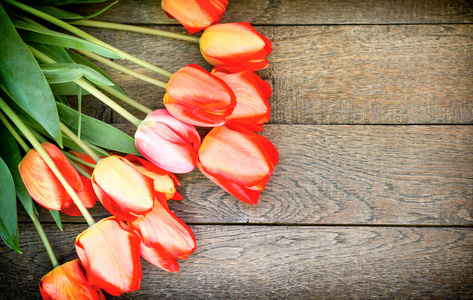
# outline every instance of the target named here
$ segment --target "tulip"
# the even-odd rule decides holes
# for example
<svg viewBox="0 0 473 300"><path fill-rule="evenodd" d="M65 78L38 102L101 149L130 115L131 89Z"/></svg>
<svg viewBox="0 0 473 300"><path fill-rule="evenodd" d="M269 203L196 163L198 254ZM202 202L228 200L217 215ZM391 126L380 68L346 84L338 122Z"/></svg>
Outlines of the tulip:
<svg viewBox="0 0 473 300"><path fill-rule="evenodd" d="M171 199L174 200L182 200L182 196L176 191L176 186L180 186L180 183L175 175L160 168L151 163L132 154L128 154L125 158L133 164L139 172L148 177L154 180L154 188L155 192L160 194L164 194L167 200Z"/></svg>
<svg viewBox="0 0 473 300"><path fill-rule="evenodd" d="M80 191L76 192L82 203L86 208L91 208L95 206L97 199L96 195L95 195L91 180L80 175L79 175L83 185L83 189ZM80 216L81 214L80 210L78 208L75 204L76 203L70 203L72 204L68 207L64 208L60 211L68 215L75 216Z"/></svg>
<svg viewBox="0 0 473 300"><path fill-rule="evenodd" d="M271 43L268 39L258 32L247 22L237 23L218 24L208 27L203 33L200 39L200 49L203 56L207 62L214 66L218 66L222 65L236 67L240 67L255 70L266 68L269 64L266 58L272 51L272 47Z"/></svg>
<svg viewBox="0 0 473 300"><path fill-rule="evenodd" d="M93 288L88 282L85 277L83 268L78 259L66 263L55 268L42 278L39 285L41 295L44 300L49 299L68 299L72 300L77 299L82 299L99 300L106 299L100 289Z"/></svg>
<svg viewBox="0 0 473 300"><path fill-rule="evenodd" d="M144 216L128 223L130 227L134 229L140 233L142 240L142 255L149 261L153 263L153 260L163 261L167 260L167 264L172 266L176 258L180 259L184 259L194 252L197 246L194 235L188 226L171 211L168 208L163 199L156 198L153 210ZM163 266L157 264L158 268Z"/></svg>
<svg viewBox="0 0 473 300"><path fill-rule="evenodd" d="M131 229L126 224L115 217L110 217L100 221L77 236L75 243L78 256L86 271L86 275L88 282L92 285L100 288L112 295L117 296L125 292L131 292L140 288L140 284L142 277L140 254L140 237Z"/></svg>
<svg viewBox="0 0 473 300"><path fill-rule="evenodd" d="M95 300L104 300L106 299L101 290L93 288L88 282L85 277L83 268L80 264L79 259L74 260L66 263L55 268L42 278L39 285L41 295L44 300L54 299L72 300L76 299Z"/></svg>
<svg viewBox="0 0 473 300"><path fill-rule="evenodd" d="M167 254L164 249L163 249L157 245L153 245L152 247L147 247L142 241L140 248L140 253L143 258L152 264L166 271L170 272L175 273L179 272L179 265L176 259Z"/></svg>
<svg viewBox="0 0 473 300"><path fill-rule="evenodd" d="M235 95L229 86L220 79L194 64L190 64L173 74L166 86L166 93L163 100L165 106L173 117L183 122L194 125L206 127L219 126L224 124L227 116L231 114L236 104Z"/></svg>
<svg viewBox="0 0 473 300"><path fill-rule="evenodd" d="M169 17L176 19L192 34L206 28L211 25L220 21L228 3L228 0L162 0L161 4L162 8Z"/></svg>
<svg viewBox="0 0 473 300"><path fill-rule="evenodd" d="M227 117L227 124L238 124L253 131L259 131L263 130L263 124L269 120L270 116L270 106L268 99L271 95L271 89L270 85L249 69L238 69L226 67L215 67L211 73L221 79L231 87L236 96L236 105L231 115Z"/></svg>
<svg viewBox="0 0 473 300"><path fill-rule="evenodd" d="M246 129L234 127L221 126L211 130L204 139L199 151L198 162L198 166L203 174L226 191L242 201L251 204L256 204L261 193L265 188L267 182L272 174L279 159L278 152L269 140L262 136Z"/></svg>
<svg viewBox="0 0 473 300"><path fill-rule="evenodd" d="M97 163L91 178L94 190L98 198L105 208L111 213L122 220L129 221L134 220L138 216L144 215L152 209L154 196L154 183L152 179L142 174L126 159L118 156L113 155L109 157L102 159Z"/></svg>
<svg viewBox="0 0 473 300"><path fill-rule="evenodd" d="M46 163L35 149L31 149L25 156L19 164L19 171L22 179L31 197L40 205L50 210L60 210L71 205L73 201L60 182ZM50 143L43 143L42 145L69 184L74 190L79 191L83 190L83 185L78 173L70 163L62 152L54 145Z"/></svg>
<svg viewBox="0 0 473 300"><path fill-rule="evenodd" d="M73 150L69 150L68 152L79 158L85 162L89 163L94 164L96 163L93 158L88 155L88 154ZM93 168L78 163L78 166L85 171L90 175L92 175L93 171Z"/></svg>
<svg viewBox="0 0 473 300"><path fill-rule="evenodd" d="M136 147L145 158L160 168L170 172L179 173L187 173L193 170L196 166L197 151L200 145L200 136L194 126L182 122L173 117L166 109L158 109L149 114L142 122L138 128L135 134Z"/></svg>

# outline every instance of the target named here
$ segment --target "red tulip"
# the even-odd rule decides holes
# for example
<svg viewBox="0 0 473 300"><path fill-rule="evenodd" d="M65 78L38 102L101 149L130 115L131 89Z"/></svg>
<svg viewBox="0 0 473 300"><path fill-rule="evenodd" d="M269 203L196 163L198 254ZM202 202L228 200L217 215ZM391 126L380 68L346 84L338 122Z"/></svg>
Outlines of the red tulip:
<svg viewBox="0 0 473 300"><path fill-rule="evenodd" d="M142 277L140 254L140 237L131 229L126 224L115 217L110 217L100 221L77 236L75 243L76 245L76 251L86 271L86 275L88 282L92 285L100 288L112 295L117 296L125 292L131 292L140 288L140 284Z"/></svg>
<svg viewBox="0 0 473 300"><path fill-rule="evenodd" d="M42 278L39 285L41 295L44 300L60 300L73 300L77 299L92 300L106 300L101 290L93 288L88 282L85 277L83 268L80 264L79 259L74 260L66 263L55 268Z"/></svg>
<svg viewBox="0 0 473 300"><path fill-rule="evenodd" d="M21 177L30 195L37 203L46 208L52 210L60 210L71 205L72 199L49 167L36 150L33 149L28 152L19 165L19 169ZM69 162L64 154L54 145L50 143L43 143L42 145L71 187L77 191L81 191L83 188L82 182L77 172Z"/></svg>
<svg viewBox="0 0 473 300"><path fill-rule="evenodd" d="M263 130L263 124L269 120L270 116L270 106L268 99L271 95L271 89L270 85L249 69L238 69L226 67L215 67L211 73L221 79L231 87L236 96L236 105L231 115L227 117L227 124L237 124L253 131L259 131Z"/></svg>
<svg viewBox="0 0 473 300"><path fill-rule="evenodd" d="M176 176L171 173L161 169L153 164L145 160L130 154L124 157L133 164L139 172L148 177L154 180L154 189L156 193L164 194L167 200L171 199L174 200L182 200L182 196L176 191L176 186L181 186Z"/></svg>
<svg viewBox="0 0 473 300"><path fill-rule="evenodd" d="M164 104L172 116L183 122L194 125L206 127L219 126L224 124L226 119L232 112L236 104L235 95L229 86L220 79L194 64L190 64L174 73L166 86L166 93L163 100Z"/></svg>
<svg viewBox="0 0 473 300"><path fill-rule="evenodd" d="M161 4L162 8L169 17L176 19L192 34L206 28L211 25L220 21L228 3L228 0L162 0Z"/></svg>
<svg viewBox="0 0 473 300"><path fill-rule="evenodd" d="M122 220L129 221L134 220L138 216L144 215L152 209L154 196L154 184L153 180L142 174L128 161L124 158L114 155L100 160L97 164L92 175L92 182L94 190L98 198L106 209L115 216Z"/></svg>
<svg viewBox="0 0 473 300"><path fill-rule="evenodd" d="M247 22L237 23L218 24L208 27L203 33L200 39L200 49L202 54L206 61L212 65L217 66L223 65L227 66L240 67L255 70L266 68L269 64L266 58L272 51L272 47L271 43L268 39L258 32Z"/></svg>
<svg viewBox="0 0 473 300"><path fill-rule="evenodd" d="M160 261L167 261L167 265L174 265L172 259L186 259L197 247L194 235L188 226L167 208L166 202L157 198L155 202L153 210L144 217L140 217L133 221L129 222L129 226L139 232L141 236L143 244L142 249L142 255L149 261L153 263L153 259ZM147 247L154 249L145 249ZM143 251L143 245L145 248ZM160 264L158 267L162 267Z"/></svg>
<svg viewBox="0 0 473 300"><path fill-rule="evenodd" d="M202 173L212 181L237 198L249 204L256 204L261 193L265 188L266 184L273 172L275 166L279 159L278 152L269 140L262 136L251 131L241 128L233 128L231 129L226 126L221 126L211 130L204 139L199 151L198 166Z"/></svg>
<svg viewBox="0 0 473 300"><path fill-rule="evenodd" d="M86 208L91 208L95 206L97 199L97 198L94 191L91 180L80 175L79 175L83 185L83 189L80 191L76 192L81 201ZM60 211L68 215L75 216L80 216L81 214L80 210L78 208L75 204L76 203L70 203L72 204L68 207L64 208Z"/></svg>
<svg viewBox="0 0 473 300"><path fill-rule="evenodd" d="M200 145L200 137L194 126L181 122L172 116L164 109L158 109L149 114L140 125L135 134L136 147L144 157L157 166L170 172L179 173L187 173L193 170L196 166L197 151Z"/></svg>
<svg viewBox="0 0 473 300"><path fill-rule="evenodd" d="M166 271L170 272L175 273L179 272L179 265L176 259L172 257L162 248L158 245L154 245L150 247L148 247L142 242L140 247L141 255L143 258L152 264Z"/></svg>

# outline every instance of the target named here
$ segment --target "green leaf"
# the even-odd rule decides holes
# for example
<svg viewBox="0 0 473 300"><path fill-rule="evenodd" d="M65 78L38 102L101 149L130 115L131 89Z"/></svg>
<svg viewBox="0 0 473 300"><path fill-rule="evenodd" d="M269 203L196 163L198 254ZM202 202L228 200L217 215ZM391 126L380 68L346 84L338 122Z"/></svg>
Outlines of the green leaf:
<svg viewBox="0 0 473 300"><path fill-rule="evenodd" d="M111 7L117 3L118 3L118 0L108 5L104 8L92 14L85 17L84 20L86 20L96 17L101 14L108 10Z"/></svg>
<svg viewBox="0 0 473 300"><path fill-rule="evenodd" d="M70 106L70 105L67 99L64 95L60 95L54 94L56 101L57 101L65 105Z"/></svg>
<svg viewBox="0 0 473 300"><path fill-rule="evenodd" d="M16 200L14 183L10 172L4 161L0 158L0 230L0 234L6 244L14 250L20 253L17 220Z"/></svg>
<svg viewBox="0 0 473 300"><path fill-rule="evenodd" d="M8 167L10 171L14 181L17 196L20 201L27 212L31 218L35 218L35 209L33 201L26 188L22 180L19 172L18 167L22 159L18 145L15 139L2 122L0 122L0 140L2 141L0 144L0 156L4 161Z"/></svg>
<svg viewBox="0 0 473 300"><path fill-rule="evenodd" d="M54 94L59 95L72 95L77 96L77 86L78 85L73 82L66 82L68 83L56 84L50 84L50 86ZM90 95L90 94L87 90L82 90L82 95Z"/></svg>
<svg viewBox="0 0 473 300"><path fill-rule="evenodd" d="M90 81L96 84L107 85L111 86L114 84L98 72L86 66L80 64L68 63L56 63L54 64L41 64L40 66L46 78L50 84L54 84L70 82L85 77Z"/></svg>
<svg viewBox="0 0 473 300"><path fill-rule="evenodd" d="M37 50L41 52L50 58L59 63L71 63L73 62L71 58L67 52L63 47L34 43L30 42L29 45Z"/></svg>
<svg viewBox="0 0 473 300"><path fill-rule="evenodd" d="M55 102L52 92L34 57L25 44L21 39L7 15L0 4L0 77L6 89L18 103L24 109L43 126L46 131L50 134L59 145L62 145L58 114L54 104Z"/></svg>
<svg viewBox="0 0 473 300"><path fill-rule="evenodd" d="M59 211L57 211L49 210L58 227L62 232L63 230L60 214Z"/></svg>
<svg viewBox="0 0 473 300"><path fill-rule="evenodd" d="M84 17L80 15L70 12L63 10L53 6L36 6L33 8L35 8L50 15L59 19L74 20L84 19Z"/></svg>
<svg viewBox="0 0 473 300"><path fill-rule="evenodd" d="M81 152L85 151L81 148L73 141L69 138L63 134L64 146L70 149L75 150ZM90 143L83 140L84 143L93 150L101 156L103 156L105 157L110 155L104 150L99 147L95 146Z"/></svg>
<svg viewBox="0 0 473 300"><path fill-rule="evenodd" d="M16 28L20 29L19 33L25 41L40 43L82 50L87 50L109 58L116 58L121 59L122 57L113 51L100 46L77 37L54 31L28 23L18 19L12 20Z"/></svg>
<svg viewBox="0 0 473 300"><path fill-rule="evenodd" d="M113 88L120 92L121 93L126 95L126 94L113 80L108 74L99 67L87 59L83 57L72 51L68 50L68 53L73 60L75 62L89 67L100 73L110 81L114 83L114 84ZM85 95L85 91L83 91L83 95Z"/></svg>
<svg viewBox="0 0 473 300"><path fill-rule="evenodd" d="M134 139L125 133L114 127L113 126L86 115L82 115L82 140L83 140L104 148L130 154L141 155L136 148ZM68 127L75 132L77 132L77 126L78 112L75 110L62 104L56 102L57 107L59 112L61 121Z"/></svg>

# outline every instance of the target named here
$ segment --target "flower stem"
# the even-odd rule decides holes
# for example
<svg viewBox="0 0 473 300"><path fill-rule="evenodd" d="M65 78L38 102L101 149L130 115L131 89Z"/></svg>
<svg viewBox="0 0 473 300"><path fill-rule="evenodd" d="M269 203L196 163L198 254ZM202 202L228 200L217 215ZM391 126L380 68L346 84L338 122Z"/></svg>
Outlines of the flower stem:
<svg viewBox="0 0 473 300"><path fill-rule="evenodd" d="M54 268L60 265L59 264L47 237L41 224L37 218L32 218L32 221L36 229L45 248L47 252L53 266L53 268Z"/></svg>
<svg viewBox="0 0 473 300"><path fill-rule="evenodd" d="M93 159L97 162L100 160L100 157L89 147L81 140L66 126L61 122L60 123L60 127L61 131L65 134L83 150Z"/></svg>
<svg viewBox="0 0 473 300"><path fill-rule="evenodd" d="M69 156L68 158L69 162L77 171L80 175L89 179L91 179L91 175L88 173L83 169L76 163L70 159L69 160Z"/></svg>
<svg viewBox="0 0 473 300"><path fill-rule="evenodd" d="M166 83L147 76L143 74L134 71L130 69L120 65L105 58L92 52L85 50L75 50L77 51L104 64L116 69L124 73L132 76L143 81L147 82L160 87L165 88L166 84Z"/></svg>
<svg viewBox="0 0 473 300"><path fill-rule="evenodd" d="M142 27L109 22L96 21L90 20L80 20L71 23L77 25L100 28L117 30L133 32L159 36L172 38L182 40L199 44L200 38L191 36L174 33L160 30Z"/></svg>
<svg viewBox="0 0 473 300"><path fill-rule="evenodd" d="M141 121L111 99L102 93L98 89L81 79L73 81L78 85L89 92L105 104L107 105L122 116L133 124L138 127ZM34 56L39 60L47 64L56 63L55 61L33 47L29 47Z"/></svg>
<svg viewBox="0 0 473 300"><path fill-rule="evenodd" d="M63 152L63 153L68 159L77 163L83 165L87 167L94 168L96 167L96 164L89 163L74 155L68 152L64 151Z"/></svg>
<svg viewBox="0 0 473 300"><path fill-rule="evenodd" d="M147 114L148 114L152 112L152 110L145 106L139 103L128 96L124 94L109 86L103 85L97 85L99 88L108 93L121 100L131 106Z"/></svg>
<svg viewBox="0 0 473 300"><path fill-rule="evenodd" d="M0 112L0 119L7 129L12 135L18 143L23 149L26 153L30 150L30 148L23 139L18 133L8 120L4 115L4 114Z"/></svg>
<svg viewBox="0 0 473 300"><path fill-rule="evenodd" d="M49 167L54 174L60 182L66 191L71 197L74 202L82 214L89 226L91 226L95 223L93 219L83 204L75 191L69 184L51 158L39 142L34 136L28 128L22 121L6 103L0 97L0 108L10 119L17 127L31 144Z"/></svg>
<svg viewBox="0 0 473 300"><path fill-rule="evenodd" d="M38 17L45 20L66 30L88 41L108 49L114 52L120 56L126 59L151 70L157 73L167 77L171 77L172 73L166 71L142 60L133 56L110 45L73 26L70 24L41 11L29 6L14 0L2 0L22 10Z"/></svg>

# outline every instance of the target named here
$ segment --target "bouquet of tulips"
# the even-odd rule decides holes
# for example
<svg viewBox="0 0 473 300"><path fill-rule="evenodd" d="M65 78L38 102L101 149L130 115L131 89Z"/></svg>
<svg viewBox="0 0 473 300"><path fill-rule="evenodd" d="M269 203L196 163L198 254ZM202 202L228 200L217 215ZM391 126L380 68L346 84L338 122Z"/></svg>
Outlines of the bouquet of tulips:
<svg viewBox="0 0 473 300"><path fill-rule="evenodd" d="M271 43L248 23L218 24L228 4L228 0L162 0L162 7L168 16L176 19L192 34L204 30L200 38L134 26L88 20L112 7L113 3L91 16L82 16L64 9L61 5L84 2L100 2L104 0L0 0L0 176L0 233L6 244L20 253L17 223L16 198L20 201L38 231L54 268L41 279L39 286L43 299L104 299L103 291L116 296L139 289L142 276L141 257L168 272L179 272L178 259L185 259L197 248L196 240L190 228L169 209L168 200L183 200L175 188L180 184L174 173L188 173L197 167L208 178L233 196L249 204L256 204L278 161L278 152L269 140L257 133L270 118L270 86L253 72L268 66L266 58L272 49ZM205 60L215 67L211 73L194 64L184 66L173 74L122 51L80 30L81 26L87 26L138 32L179 39L198 44ZM35 203L49 210L61 228L60 213L75 216L83 215L89 226L74 240L78 258L60 265L38 219ZM152 110L131 99L93 60L165 89L164 109ZM90 93L137 127L134 139L110 125L81 113L82 97ZM141 74L109 60L109 58L128 60L153 71L167 79L163 81ZM112 215L95 223L87 209L94 206L98 200ZM138 119L113 99L118 99L148 114L144 120ZM202 140L195 126L212 128ZM73 109L68 102L69 95L76 96L78 105Z"/></svg>

